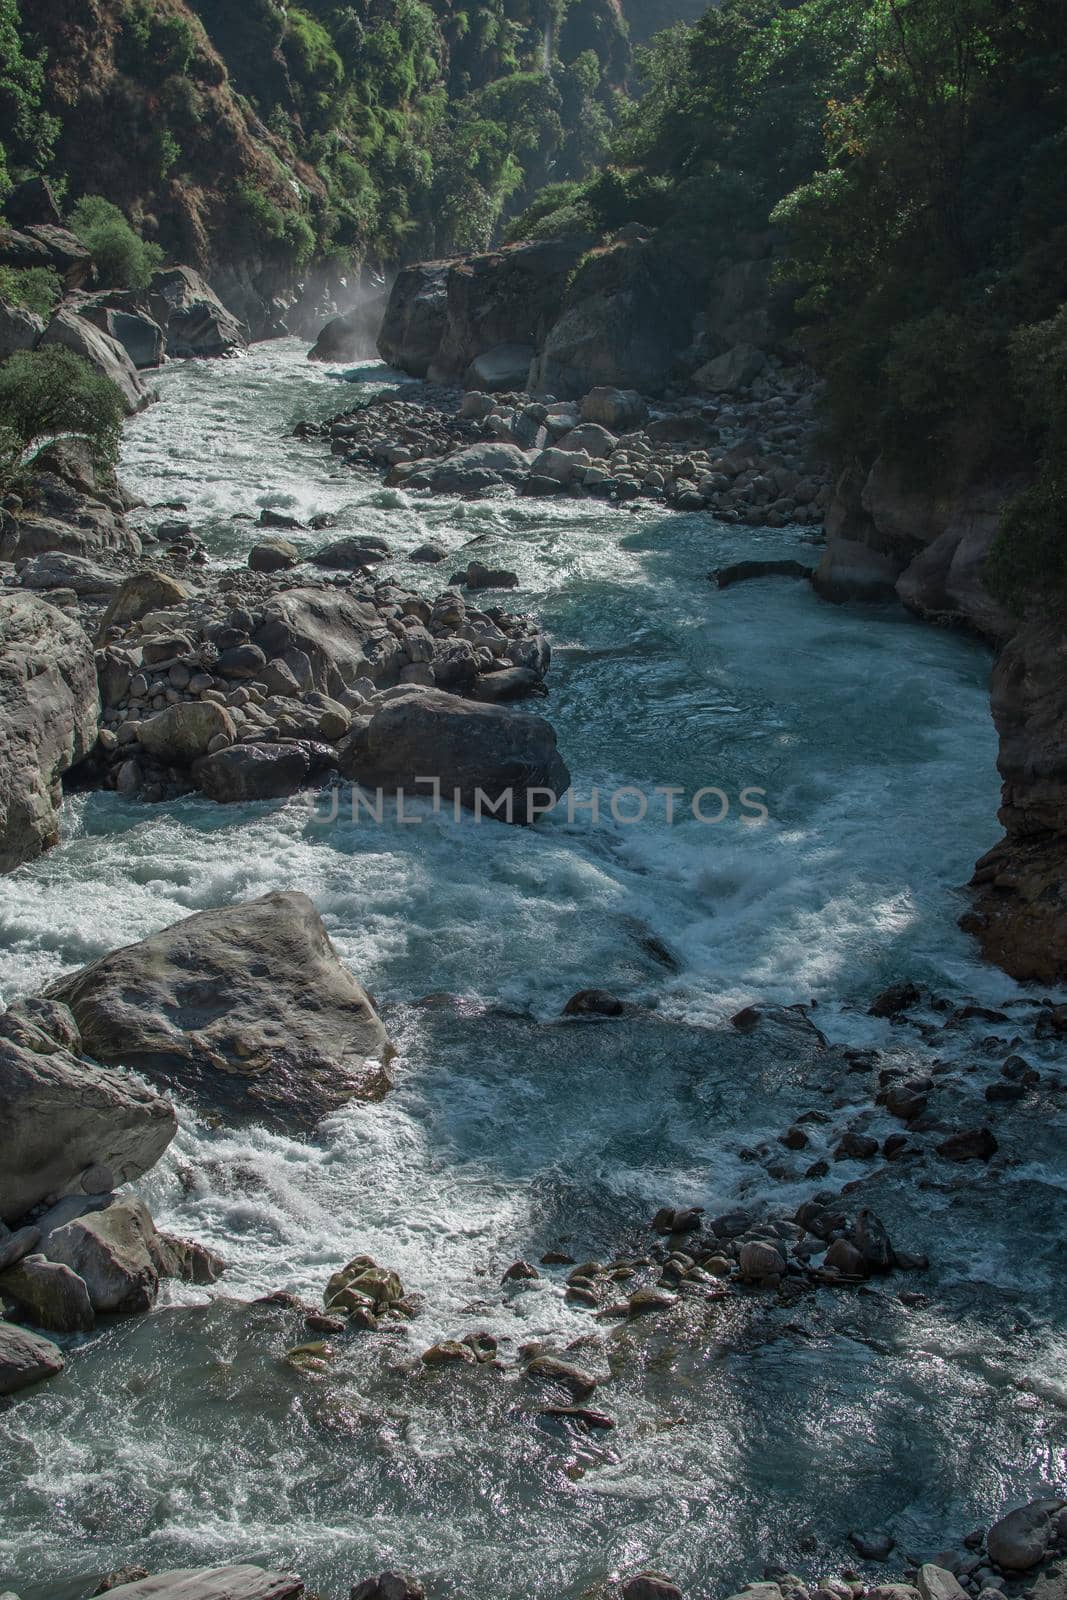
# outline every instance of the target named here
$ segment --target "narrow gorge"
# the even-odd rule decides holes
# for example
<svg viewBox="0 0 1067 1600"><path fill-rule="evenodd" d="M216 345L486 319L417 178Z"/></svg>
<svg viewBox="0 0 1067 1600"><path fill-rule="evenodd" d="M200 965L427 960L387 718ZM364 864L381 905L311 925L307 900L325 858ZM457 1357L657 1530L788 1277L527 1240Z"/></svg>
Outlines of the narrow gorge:
<svg viewBox="0 0 1067 1600"><path fill-rule="evenodd" d="M255 5L99 0L86 7L0 4L0 893L0 1600L459 1600L1062 1600L1067 1578L1063 1285L1067 709L1058 487L1064 295L1055 194L1064 20L1034 0L1013 17L980 1L724 0L722 5Z"/></svg>

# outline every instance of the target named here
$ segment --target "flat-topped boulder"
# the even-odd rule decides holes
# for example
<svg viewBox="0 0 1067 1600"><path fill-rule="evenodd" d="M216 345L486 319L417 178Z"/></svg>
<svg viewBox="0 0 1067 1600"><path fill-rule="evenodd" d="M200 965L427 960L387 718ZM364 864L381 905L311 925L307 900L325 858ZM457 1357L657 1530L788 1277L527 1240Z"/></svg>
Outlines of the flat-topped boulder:
<svg viewBox="0 0 1067 1600"><path fill-rule="evenodd" d="M443 804L450 807L457 792L463 806L499 820L525 824L533 821L570 788L570 774L557 749L555 731L546 719L501 706L469 701L437 689L396 690L341 747L341 770L366 788L408 792L412 800L432 796L427 778L438 779Z"/></svg>
<svg viewBox="0 0 1067 1600"><path fill-rule="evenodd" d="M116 1600L298 1600L306 1593L303 1581L296 1576L280 1574L252 1564L198 1569L176 1569L144 1578L110 1589L109 1594Z"/></svg>
<svg viewBox="0 0 1067 1600"><path fill-rule="evenodd" d="M104 957L53 986L49 993L69 1006L80 1027L86 1051L105 1064L121 1064L207 1103L284 1123L310 1125L352 1097L377 1095L388 1085L383 1069L393 1050L368 995L338 957L312 901L298 892L276 892L251 902L197 914Z"/></svg>

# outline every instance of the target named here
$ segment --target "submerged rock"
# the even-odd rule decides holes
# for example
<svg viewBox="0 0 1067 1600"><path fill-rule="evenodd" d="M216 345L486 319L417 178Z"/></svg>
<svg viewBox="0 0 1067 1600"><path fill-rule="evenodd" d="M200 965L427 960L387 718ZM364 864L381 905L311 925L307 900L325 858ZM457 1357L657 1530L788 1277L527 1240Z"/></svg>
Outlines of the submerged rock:
<svg viewBox="0 0 1067 1600"><path fill-rule="evenodd" d="M69 1005L81 1029L86 1050L105 1064L119 1061L153 1079L245 1112L311 1124L355 1095L378 1094L388 1085L382 1066L393 1050L368 996L338 958L315 906L303 893L275 892L253 902L194 915L136 944L117 950L55 985L49 993Z"/></svg>
<svg viewBox="0 0 1067 1600"><path fill-rule="evenodd" d="M176 1569L122 1585L109 1591L113 1600L300 1600L305 1593L303 1581L298 1577L276 1573L254 1565L242 1565L196 1569Z"/></svg>

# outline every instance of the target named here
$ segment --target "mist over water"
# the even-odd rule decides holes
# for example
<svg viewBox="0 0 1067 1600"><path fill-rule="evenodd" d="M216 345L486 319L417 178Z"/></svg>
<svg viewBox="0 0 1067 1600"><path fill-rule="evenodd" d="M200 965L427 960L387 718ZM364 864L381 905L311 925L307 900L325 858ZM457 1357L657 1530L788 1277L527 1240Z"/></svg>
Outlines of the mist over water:
<svg viewBox="0 0 1067 1600"><path fill-rule="evenodd" d="M564 1246L580 1259L648 1248L648 1218L661 1203L793 1208L817 1187L797 1174L774 1180L743 1153L812 1106L865 1104L866 1080L843 1075L839 1057L764 1032L742 1037L724 1023L751 1000L817 1000L819 1025L835 1045L874 1043L924 1064L936 1052L865 1014L884 984L914 977L948 998L1023 999L955 926L974 859L994 841L998 790L985 649L965 637L920 625L895 608L831 608L802 584L772 579L718 592L706 572L743 556L817 556L804 531L728 527L707 516L618 511L581 502L423 500L354 475L291 429L398 378L370 363L346 382L286 340L231 362L173 364L158 377L161 401L129 425L123 477L149 503L180 499L217 560L244 560L263 505L388 539L398 580L432 596L471 554L520 576L504 605L539 617L554 639L548 715L582 801L601 791L601 817L560 809L528 831L410 805L419 822L324 820L307 799L220 808L194 798L152 807L99 793L70 801L61 848L4 880L0 908L0 997L7 1000L193 911L292 887L313 897L340 953L375 997L401 1052L384 1102L346 1107L307 1142L253 1127L212 1128L183 1106L179 1139L140 1189L162 1226L213 1245L230 1264L218 1292L169 1288L170 1305L82 1342L63 1377L0 1413L0 1580L30 1600L80 1595L76 1580L135 1559L151 1567L261 1558L302 1573L331 1600L359 1576L399 1562L449 1596L577 1596L614 1569L650 1562L697 1595L723 1594L773 1560L809 1574L838 1562L850 1527L891 1526L902 1548L930 1554L1024 1490L1063 1474L1064 1341L1054 1302L1063 1195L1043 1108L1016 1111L999 1188L968 1175L880 1176L869 1198L903 1247L931 1253L928 1303L906 1311L892 1296L818 1295L789 1310L754 1299L686 1308L684 1325L602 1325L564 1299L559 1275L502 1296L498 1282L509 1261ZM422 1306L410 1330L349 1341L328 1378L300 1377L278 1359L303 1333L291 1314L227 1302L286 1287L318 1301L329 1273L360 1250L397 1269ZM618 1419L616 1431L584 1440L547 1421L513 1373L408 1370L420 1349L480 1327L498 1335L506 1361L527 1339L601 1337L577 1358L608 1377L596 1399ZM649 1017L598 1026L554 1023L568 995L592 985L652 1009ZM648 797L648 817L631 826L612 818L605 797L623 785ZM687 798L712 785L732 801L720 825L695 820ZM427 570L404 555L430 538L458 558ZM746 787L764 790L765 821L746 816L736 799ZM684 791L670 826L657 787ZM842 1162L833 1185L862 1172Z"/></svg>

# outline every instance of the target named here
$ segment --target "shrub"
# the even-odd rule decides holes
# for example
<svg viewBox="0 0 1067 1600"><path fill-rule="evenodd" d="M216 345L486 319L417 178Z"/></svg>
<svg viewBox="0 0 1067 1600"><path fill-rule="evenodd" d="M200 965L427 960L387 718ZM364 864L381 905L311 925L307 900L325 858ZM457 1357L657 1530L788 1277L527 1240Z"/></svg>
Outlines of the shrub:
<svg viewBox="0 0 1067 1600"><path fill-rule="evenodd" d="M0 266L0 299L46 317L59 302L62 297L62 286L56 273L48 268L31 268L19 269Z"/></svg>
<svg viewBox="0 0 1067 1600"><path fill-rule="evenodd" d="M71 222L73 230L90 251L97 273L106 286L133 289L144 289L164 259L162 248L139 237L118 207L100 196L86 196L72 209Z"/></svg>
<svg viewBox="0 0 1067 1600"><path fill-rule="evenodd" d="M124 411L121 393L111 380L96 372L87 361L61 346L48 346L41 350L17 352L0 365L0 484L9 485L47 442L61 435L76 434L87 439L100 468L113 468L118 455Z"/></svg>

